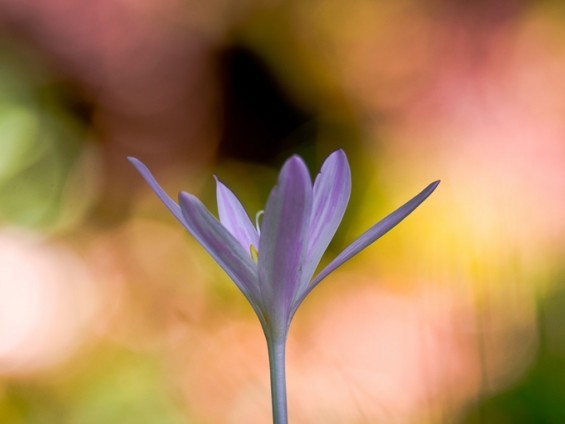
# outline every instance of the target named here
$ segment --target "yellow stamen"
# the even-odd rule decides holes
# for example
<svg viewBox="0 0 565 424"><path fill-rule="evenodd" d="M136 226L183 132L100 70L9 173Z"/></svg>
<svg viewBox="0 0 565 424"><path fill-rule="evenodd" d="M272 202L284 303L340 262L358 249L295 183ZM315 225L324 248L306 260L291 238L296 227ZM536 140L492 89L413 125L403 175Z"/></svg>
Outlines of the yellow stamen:
<svg viewBox="0 0 565 424"><path fill-rule="evenodd" d="M252 260L256 263L258 262L258 259L259 253L255 247L251 244L249 249Z"/></svg>

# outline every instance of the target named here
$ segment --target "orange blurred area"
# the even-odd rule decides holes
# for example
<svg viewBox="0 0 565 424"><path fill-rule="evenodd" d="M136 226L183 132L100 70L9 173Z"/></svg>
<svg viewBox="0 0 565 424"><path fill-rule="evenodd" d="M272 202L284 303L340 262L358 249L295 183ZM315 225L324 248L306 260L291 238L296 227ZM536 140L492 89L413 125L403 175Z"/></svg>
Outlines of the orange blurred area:
<svg viewBox="0 0 565 424"><path fill-rule="evenodd" d="M389 2L364 0L207 2L166 0L34 1L0 0L0 423L264 423L271 419L267 349L258 321L243 296L212 259L169 213L125 158L132 155L144 161L173 198L181 189L195 194L216 214L213 174L236 192L252 218L262 208L282 162L293 153L302 155L314 176L328 152L343 147L352 167L353 194L345 219L322 262L327 263L358 235L437 178L443 180L437 191L407 220L324 281L303 304L291 328L287 357L289 416L292 423L565 422L559 394L565 391L564 273L565 235L565 12L558 2L535 3L518 0L451 2L442 0Z"/></svg>

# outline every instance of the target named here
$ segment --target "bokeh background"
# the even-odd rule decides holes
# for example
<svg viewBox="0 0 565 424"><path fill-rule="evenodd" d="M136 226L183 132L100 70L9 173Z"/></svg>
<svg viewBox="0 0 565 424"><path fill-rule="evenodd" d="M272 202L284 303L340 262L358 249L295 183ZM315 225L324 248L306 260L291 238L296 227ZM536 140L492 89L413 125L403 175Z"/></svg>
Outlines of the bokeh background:
<svg viewBox="0 0 565 424"><path fill-rule="evenodd" d="M360 233L436 179L443 179L439 189L400 226L330 276L304 303L293 322L288 348L289 413L292 423L563 423L565 417L565 9L558 1L498 0L400 0L214 1L179 0L0 0L0 422L19 424L87 424L268 423L271 415L266 345L258 323L242 295L196 242L178 224L125 159L129 154L145 161L173 197L181 189L197 194L215 212L214 173L240 196L252 216L262 208L282 162L294 152L303 156L314 175L327 153L343 147L352 165L353 193L346 217L324 260L328 261Z"/></svg>

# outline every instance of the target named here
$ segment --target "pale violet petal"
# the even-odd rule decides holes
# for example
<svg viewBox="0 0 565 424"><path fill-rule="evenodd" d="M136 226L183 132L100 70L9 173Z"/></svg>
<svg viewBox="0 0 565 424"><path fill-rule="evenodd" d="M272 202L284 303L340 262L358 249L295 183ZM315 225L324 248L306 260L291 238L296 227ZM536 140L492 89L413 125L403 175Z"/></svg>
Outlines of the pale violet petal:
<svg viewBox="0 0 565 424"><path fill-rule="evenodd" d="M420 205L436 188L441 181L435 181L427 186L424 190L398 209L387 216L364 233L346 248L318 274L303 293L302 292L294 305L293 310L294 312L307 295L311 292L314 287L328 275L345 262L378 239L399 223Z"/></svg>
<svg viewBox="0 0 565 424"><path fill-rule="evenodd" d="M179 205L169 196L167 194L158 183L146 165L136 158L132 157L127 158L138 171L146 181L150 187L155 193L159 198L180 222L185 226L185 222Z"/></svg>
<svg viewBox="0 0 565 424"><path fill-rule="evenodd" d="M332 153L325 161L314 183L312 213L308 230L309 234L308 245L304 273L306 277L301 283L305 285L299 288L299 292L305 289L322 257L340 224L348 204L351 191L351 175L349 165L345 153L341 149Z"/></svg>
<svg viewBox="0 0 565 424"><path fill-rule="evenodd" d="M217 190L216 189L217 196L218 212L220 221L239 242L247 252L252 244L257 250L259 237L256 229L251 221L242 205L233 192L226 187L218 178L216 178Z"/></svg>
<svg viewBox="0 0 565 424"><path fill-rule="evenodd" d="M258 264L259 286L264 306L272 323L273 329L277 333L274 337L281 336L286 330L290 317L290 311L295 293L303 276L303 268L307 246L307 235L312 206L312 186L310 177L305 164L298 156L292 156L284 165L279 175L278 182L271 192L267 202L261 228Z"/></svg>
<svg viewBox="0 0 565 424"><path fill-rule="evenodd" d="M190 194L182 192L179 196L179 202L187 228L196 239L233 280L257 311L259 305L257 275L257 266L251 259L249 254L222 224L218 221L196 197Z"/></svg>

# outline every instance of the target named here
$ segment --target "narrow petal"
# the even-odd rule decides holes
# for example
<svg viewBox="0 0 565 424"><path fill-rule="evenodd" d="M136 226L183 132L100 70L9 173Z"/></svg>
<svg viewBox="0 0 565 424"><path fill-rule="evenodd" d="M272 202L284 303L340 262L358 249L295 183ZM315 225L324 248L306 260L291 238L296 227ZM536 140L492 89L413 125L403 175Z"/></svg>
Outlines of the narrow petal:
<svg viewBox="0 0 565 424"><path fill-rule="evenodd" d="M307 286L320 260L337 230L345 212L351 192L351 175L347 158L343 150L338 150L330 155L324 163L314 183L312 213L309 228L309 235L307 256L304 273L307 277L302 282ZM300 292L307 287L300 287Z"/></svg>
<svg viewBox="0 0 565 424"><path fill-rule="evenodd" d="M310 177L305 164L298 156L292 156L284 165L280 173L277 185L273 189L268 199L262 223L259 247L258 270L260 289L265 309L268 313L275 331L287 331L283 326L288 325L291 304L296 290L303 275L303 265L307 248L307 234L312 206L312 187Z"/></svg>
<svg viewBox="0 0 565 424"><path fill-rule="evenodd" d="M259 305L258 298L257 269L249 254L221 223L217 220L195 196L184 192L179 195L180 205L187 228L196 239L232 279L256 309Z"/></svg>
<svg viewBox="0 0 565 424"><path fill-rule="evenodd" d="M346 248L316 276L305 292L301 294L294 306L294 312L302 301L316 285L332 272L345 262L378 239L390 230L400 222L419 206L435 189L439 185L440 181L436 181L427 186L425 189L401 207L380 221L364 233Z"/></svg>
<svg viewBox="0 0 565 424"><path fill-rule="evenodd" d="M235 195L222 183L216 177L217 189L217 199L219 219L222 224L239 242L246 251L249 251L251 245L258 249L258 233L242 205Z"/></svg>
<svg viewBox="0 0 565 424"><path fill-rule="evenodd" d="M178 204L169 196L167 194L158 183L147 166L140 161L136 158L132 157L128 157L128 159L132 164L144 178L151 188L159 198L180 222L184 225L186 225L180 208Z"/></svg>

